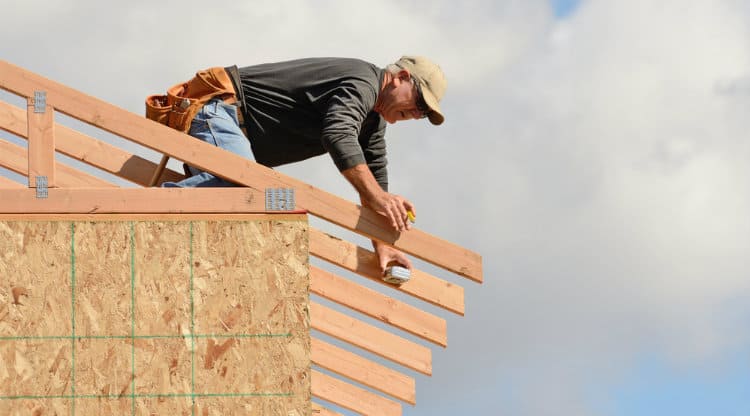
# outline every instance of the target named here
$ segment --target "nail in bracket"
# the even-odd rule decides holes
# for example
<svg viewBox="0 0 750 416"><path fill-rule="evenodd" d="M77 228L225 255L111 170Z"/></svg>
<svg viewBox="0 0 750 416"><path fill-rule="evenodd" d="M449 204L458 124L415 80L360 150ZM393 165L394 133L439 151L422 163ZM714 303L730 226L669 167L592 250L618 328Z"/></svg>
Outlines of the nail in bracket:
<svg viewBox="0 0 750 416"><path fill-rule="evenodd" d="M266 211L291 211L295 209L295 196L293 188L266 188L265 195Z"/></svg>
<svg viewBox="0 0 750 416"><path fill-rule="evenodd" d="M48 176L36 176L36 198L41 199L48 197Z"/></svg>
<svg viewBox="0 0 750 416"><path fill-rule="evenodd" d="M34 113L44 113L46 109L46 91L34 91Z"/></svg>

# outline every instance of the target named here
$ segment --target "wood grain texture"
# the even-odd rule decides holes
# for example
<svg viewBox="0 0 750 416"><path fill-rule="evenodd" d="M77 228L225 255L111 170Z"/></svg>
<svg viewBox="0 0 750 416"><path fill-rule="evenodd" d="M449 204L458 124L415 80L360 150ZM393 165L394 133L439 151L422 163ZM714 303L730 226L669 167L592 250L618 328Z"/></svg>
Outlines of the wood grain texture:
<svg viewBox="0 0 750 416"><path fill-rule="evenodd" d="M463 316L464 312L464 291L462 287L440 279L417 269L413 269L409 282L399 285L394 285L384 282L381 278L381 273L378 263L377 255L372 251L323 232L314 228L310 228L310 246L311 254L380 284L408 294L422 300Z"/></svg>
<svg viewBox="0 0 750 416"><path fill-rule="evenodd" d="M67 127L58 123L55 127L55 145L58 152L129 181L147 187L157 167L155 163L136 155ZM22 138L27 138L27 119L26 114L23 110L0 100L0 128L18 136ZM184 178L182 174L167 168L156 183L158 185L166 181L176 182Z"/></svg>
<svg viewBox="0 0 750 416"><path fill-rule="evenodd" d="M384 393L413 405L416 401L415 382L414 378L410 377L348 351L316 338L311 338L311 358L313 363L323 368Z"/></svg>
<svg viewBox="0 0 750 416"><path fill-rule="evenodd" d="M311 279L310 292L398 328L431 342L444 347L447 345L447 325L445 320L422 310L341 277L311 265Z"/></svg>
<svg viewBox="0 0 750 416"><path fill-rule="evenodd" d="M305 216L296 216L302 220L281 221L267 214L257 221L140 221L26 221L0 220L0 274L9 279L0 289L0 361L6 382L0 384L0 414L70 414L73 404L79 414L131 414L131 405L136 414L191 414L191 390L199 395L195 400L198 414L310 414L311 393L308 294L308 248ZM8 400L9 396L43 396L38 399ZM75 392L76 401L42 397L67 396Z"/></svg>
<svg viewBox="0 0 750 416"><path fill-rule="evenodd" d="M36 176L47 176L47 187L56 187L55 174L55 146L54 123L54 109L50 106L45 106L44 112L40 113L35 112L34 102L31 98L27 107L28 137L28 165L29 187L36 187Z"/></svg>
<svg viewBox="0 0 750 416"><path fill-rule="evenodd" d="M400 404L368 391L357 387L318 371L312 370L312 392L313 396L330 402L345 408L367 416L398 416L402 415L402 408Z"/></svg>
<svg viewBox="0 0 750 416"><path fill-rule="evenodd" d="M78 170L61 163L56 163L56 181L59 186L70 187L103 187L116 188L114 184ZM0 139L0 166L21 175L28 176L28 150L21 147Z"/></svg>
<svg viewBox="0 0 750 416"><path fill-rule="evenodd" d="M0 189L0 213L180 213L212 212L221 213L242 213L265 212L263 197L253 190L246 188L172 188L168 189L156 188L49 188L48 198L38 199L34 189Z"/></svg>
<svg viewBox="0 0 750 416"><path fill-rule="evenodd" d="M426 375L432 375L431 353L430 349L354 318L315 302L310 302L310 316L312 328L330 336L346 342L411 369Z"/></svg>

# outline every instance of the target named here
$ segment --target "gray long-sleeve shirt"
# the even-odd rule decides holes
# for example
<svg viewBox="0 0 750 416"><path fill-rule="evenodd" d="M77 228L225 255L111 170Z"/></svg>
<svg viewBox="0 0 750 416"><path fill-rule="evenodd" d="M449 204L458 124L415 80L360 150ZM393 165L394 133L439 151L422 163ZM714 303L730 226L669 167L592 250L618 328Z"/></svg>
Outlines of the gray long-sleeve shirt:
<svg viewBox="0 0 750 416"><path fill-rule="evenodd" d="M284 62L263 64L239 68L240 84L244 94L243 115L255 158L261 164L272 167L302 160L328 152L340 171L365 162L382 188L386 191L388 186L385 135L386 121L373 110L383 79L383 69L361 60L345 58L310 58Z"/></svg>

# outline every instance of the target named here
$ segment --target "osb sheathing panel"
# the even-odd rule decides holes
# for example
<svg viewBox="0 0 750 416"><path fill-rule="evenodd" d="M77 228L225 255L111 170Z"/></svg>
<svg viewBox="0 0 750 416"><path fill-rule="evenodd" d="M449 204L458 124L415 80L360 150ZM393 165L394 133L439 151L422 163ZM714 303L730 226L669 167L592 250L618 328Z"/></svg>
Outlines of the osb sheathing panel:
<svg viewBox="0 0 750 416"><path fill-rule="evenodd" d="M255 220L189 221L0 221L0 414L20 415L89 414L122 414L223 415L227 414L310 415L310 355L308 297L309 280L307 224L305 216L286 216L280 221L264 215Z"/></svg>

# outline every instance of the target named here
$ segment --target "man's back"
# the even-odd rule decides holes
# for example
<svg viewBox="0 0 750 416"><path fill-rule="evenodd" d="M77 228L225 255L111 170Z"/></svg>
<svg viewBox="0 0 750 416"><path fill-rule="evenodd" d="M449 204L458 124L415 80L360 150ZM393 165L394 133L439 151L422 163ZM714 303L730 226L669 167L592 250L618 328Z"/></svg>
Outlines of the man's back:
<svg viewBox="0 0 750 416"><path fill-rule="evenodd" d="M383 70L372 64L360 60L347 58L309 58L291 61L264 64L240 68L240 78L245 100L244 116L255 159L264 165L275 166L298 161L329 152L340 171L361 163L367 163L381 182L387 183L385 176L385 153L384 134L386 123L373 109L383 80Z"/></svg>

